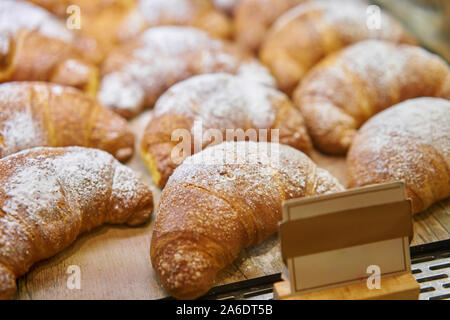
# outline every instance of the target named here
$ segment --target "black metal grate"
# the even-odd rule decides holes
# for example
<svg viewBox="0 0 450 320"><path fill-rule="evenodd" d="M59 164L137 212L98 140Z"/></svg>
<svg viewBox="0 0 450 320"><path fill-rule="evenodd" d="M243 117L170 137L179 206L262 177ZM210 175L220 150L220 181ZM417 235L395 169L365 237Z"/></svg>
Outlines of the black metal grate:
<svg viewBox="0 0 450 320"><path fill-rule="evenodd" d="M411 248L411 257L412 273L420 285L420 294L419 298L422 300L433 300L450 299L450 240L446 240L426 245L419 246Z"/></svg>
<svg viewBox="0 0 450 320"><path fill-rule="evenodd" d="M411 261L412 273L418 282L421 288L419 298L421 300L433 300L450 299L450 239L411 247ZM221 286L215 287L206 295L201 299L236 300L268 300L273 299L273 283L281 281L281 274L279 273L258 278L250 279Z"/></svg>

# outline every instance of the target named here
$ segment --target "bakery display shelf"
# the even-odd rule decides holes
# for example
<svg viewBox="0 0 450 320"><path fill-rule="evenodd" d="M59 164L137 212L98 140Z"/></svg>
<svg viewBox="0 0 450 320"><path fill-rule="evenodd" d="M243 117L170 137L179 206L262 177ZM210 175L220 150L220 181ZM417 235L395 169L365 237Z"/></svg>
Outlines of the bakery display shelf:
<svg viewBox="0 0 450 320"><path fill-rule="evenodd" d="M143 3L106 7L85 16L83 30L64 24L65 13L40 3L0 0L0 16L9 17L0 29L0 42L7 42L0 59L7 72L0 74L3 89L0 94L5 116L0 122L0 156L4 157L3 220L0 243L1 254L0 273L1 297L34 300L123 300L170 299L168 292L178 297L196 297L213 287L203 299L273 299L273 283L282 279L283 264L277 230L279 205L283 199L343 191L344 187L378 183L389 177L406 180L413 208L413 237L409 209L401 211L405 220L396 224L408 227L408 234L403 234L402 257L406 261L409 235L414 276L421 287L421 299L450 299L450 197L446 199L447 135L448 64L433 52L450 62L450 0L429 0L308 2L288 12L288 6L268 3L249 11L248 22L264 27L255 59L235 44L242 30L211 5L200 13L192 8L182 24L170 15L180 15L160 0L162 13L155 21L146 21ZM196 136L199 121L202 128L239 128L279 130L281 141L307 153L312 162L301 154L281 151L263 159L283 158L281 167L266 161L253 165L209 167L206 161L190 170L197 157L233 154L228 144L207 149L186 161L174 174L164 192L162 188L174 169L167 161L175 129L188 129ZM85 158L86 150L61 163L56 151L29 151L33 156L11 155L24 149L42 145L102 148L123 164L118 171L101 171L114 166L100 156ZM292 243L310 246L325 239L321 222L313 240L304 238ZM215 260L231 257L216 277ZM370 217L391 216L391 212L377 207ZM370 4L376 4L403 23L390 18ZM126 222L130 225L100 225L104 218L111 223ZM375 261L391 256L385 248ZM334 222L328 230L346 230ZM336 259L322 264L336 269ZM137 182L129 167L150 189ZM258 11L272 13L260 21ZM261 239L270 236L256 246L242 248ZM141 188L146 197L144 205L139 201ZM378 230L369 220L361 218L373 230ZM393 229L389 219L379 224ZM153 181L144 163L155 173ZM387 198L388 194L373 196L378 200ZM360 238L347 231L351 241ZM82 89L61 88L57 83ZM153 120L148 109L157 109ZM290 232L303 235L297 226ZM317 150L311 150L309 135ZM148 219L153 203L155 213ZM184 231L193 231L192 240ZM110 33L101 32L109 24ZM246 223L246 215L256 223ZM409 281L419 288L410 274ZM129 21L138 18L139 26ZM40 80L54 84L29 82ZM345 262L362 260L354 257ZM88 100L87 94L99 100Z"/></svg>
<svg viewBox="0 0 450 320"><path fill-rule="evenodd" d="M420 285L419 300L439 300L450 299L450 239L410 247L412 270L413 275ZM215 287L211 289L207 294L199 299L228 300L269 300L273 299L273 284L283 279L281 273L274 274ZM171 297L163 299L173 299Z"/></svg>
<svg viewBox="0 0 450 320"><path fill-rule="evenodd" d="M24 276L18 280L17 299L160 299L168 296L162 288L152 267L149 256L151 236L155 219L155 215L147 225L134 228L119 226L104 226L81 235L74 244L50 259L38 263ZM235 261L219 273L215 287L226 285L233 287L238 284L258 282L260 278L276 281L276 274L281 273L282 265L278 235L274 235L259 245L243 250ZM436 203L424 212L414 216L414 237L410 245L415 246L450 239L450 198ZM161 190L153 185L151 178L140 158L139 149L140 136L150 116L150 110L131 121L131 126L138 138L136 144L136 152L127 165L140 174L143 181L152 186L156 205L158 203ZM333 174L343 185L347 185L345 157L332 157L313 151L311 157L318 165ZM67 269L73 265L81 267L81 288L77 290L68 290L67 283L70 276ZM247 298L259 297L251 293L247 293Z"/></svg>

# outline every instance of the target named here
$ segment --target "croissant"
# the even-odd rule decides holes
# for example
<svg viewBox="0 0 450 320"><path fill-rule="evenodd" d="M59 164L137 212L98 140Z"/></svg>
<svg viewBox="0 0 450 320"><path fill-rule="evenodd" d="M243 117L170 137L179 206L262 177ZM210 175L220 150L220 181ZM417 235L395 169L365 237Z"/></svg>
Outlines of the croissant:
<svg viewBox="0 0 450 320"><path fill-rule="evenodd" d="M383 12L380 13L380 27L368 25L370 21L367 11L368 5L362 1L348 0L320 0L305 2L291 9L277 19L270 29L261 47L260 54L261 61L269 67L276 79L280 89L290 94L309 69L325 56L350 44L370 38L374 38L397 42L415 44L415 40L407 33L399 23Z"/></svg>
<svg viewBox="0 0 450 320"><path fill-rule="evenodd" d="M67 8L72 5L78 6L80 9L83 15L89 15L96 14L104 10L106 10L114 6L124 6L134 4L137 0L28 0L28 1L44 8L49 11L58 16L63 17L67 16Z"/></svg>
<svg viewBox="0 0 450 320"><path fill-rule="evenodd" d="M349 186L355 187L395 180L405 180L407 197L412 200L412 210L414 214L426 209L435 202L450 196L450 101L438 98L424 97L409 100L398 104L378 114L365 123L358 132L350 148L347 159Z"/></svg>
<svg viewBox="0 0 450 320"><path fill-rule="evenodd" d="M125 40L120 38L121 34L131 35L135 35L141 30L138 30L130 24L124 25L127 18L133 11L136 5L136 0L27 0L46 9L59 17L68 21L76 21L80 23L79 28L74 28L73 31L75 35L75 45L87 60L97 65L101 64L111 50Z"/></svg>
<svg viewBox="0 0 450 320"><path fill-rule="evenodd" d="M282 200L340 191L344 190L336 179L326 171L317 167L307 156L292 147L275 143L240 141L242 142L226 142L206 149L186 159L174 172L162 192L151 242L151 262L163 286L170 295L182 299L196 298L207 292L213 284L218 271L233 261L241 250L258 243L277 231L282 214Z"/></svg>
<svg viewBox="0 0 450 320"><path fill-rule="evenodd" d="M110 1L106 0L70 0L66 2L80 6L80 11L81 25L80 29L75 30L76 38L75 44L78 50L82 52L84 57L88 60L97 65L101 64L112 50L130 37L135 35L141 30L136 30L133 25L124 23L132 13L136 4L134 0L116 0ZM63 16L68 17L76 15L77 11L74 10L70 16L64 13Z"/></svg>
<svg viewBox="0 0 450 320"><path fill-rule="evenodd" d="M243 1L241 0L213 0L213 3L215 7L221 11L226 13L227 15L232 16L236 9L240 4Z"/></svg>
<svg viewBox="0 0 450 320"><path fill-rule="evenodd" d="M182 142L188 146L187 155L196 152L195 143L199 146L197 151L223 141L236 140L269 141L273 139L306 152L310 152L311 144L301 113L291 103L288 97L276 89L226 73L216 73L196 76L183 81L173 86L161 96L155 106L151 119L147 125L141 143L141 151L142 157L152 176L153 180L158 186L163 187L176 167L183 159L173 159L173 154L177 149L178 141L176 136L174 140L172 134L178 130L184 130L187 136L182 138L191 140Z"/></svg>
<svg viewBox="0 0 450 320"><path fill-rule="evenodd" d="M102 71L103 76L98 97L100 102L126 118L130 118L136 115L145 107L151 107L162 93L172 85L179 81L195 75L222 71L239 74L267 84L274 84L274 80L267 69L262 66L246 52L228 43L213 39L204 32L191 27L167 26L150 28L136 39L129 42L112 52L105 62Z"/></svg>
<svg viewBox="0 0 450 320"><path fill-rule="evenodd" d="M397 44L379 40L366 40L348 47L324 59L305 76L301 84L294 92L293 99L296 105L300 108L315 146L327 153L340 154L345 153L352 141L357 129L370 117L384 109L404 100L422 96L442 97L450 99L450 70L445 61L439 57L419 47L402 44Z"/></svg>
<svg viewBox="0 0 450 320"><path fill-rule="evenodd" d="M78 6L81 14L81 28L76 30L77 38L77 47L87 59L99 65L115 47L135 37L147 28L162 25L188 25L202 29L213 37L226 38L231 35L231 24L227 16L215 8L211 0L78 0L29 0L65 18L69 16L66 11L69 6L73 5Z"/></svg>
<svg viewBox="0 0 450 320"><path fill-rule="evenodd" d="M234 37L236 41L250 50L256 53L264 39L269 28L276 19L286 11L306 0L268 0L264 1L258 0L241 0L234 13Z"/></svg>
<svg viewBox="0 0 450 320"><path fill-rule="evenodd" d="M132 155L134 150L134 136L127 123L124 119L103 107L91 98L74 88L42 82L12 82L0 85L0 158L25 149L40 146L62 147L67 146L82 146L103 149L122 161L129 159Z"/></svg>
<svg viewBox="0 0 450 320"><path fill-rule="evenodd" d="M163 25L182 25L195 27L203 30L213 37L222 38L228 38L231 34L231 23L226 15L220 11L216 9L212 0L137 0L137 4L133 12L127 18L123 25L125 26L132 25L137 29L143 30L152 27Z"/></svg>
<svg viewBox="0 0 450 320"><path fill-rule="evenodd" d="M153 211L153 197L149 188L137 179L131 169L121 164L104 151L79 147L53 148L40 147L20 152L0 160L0 298L5 299L10 298L16 290L15 279L26 273L35 262L51 257L70 245L80 234L105 223L137 225L147 221Z"/></svg>
<svg viewBox="0 0 450 320"><path fill-rule="evenodd" d="M23 1L1 0L0 5L0 41L1 45L0 54L0 82L29 80L27 81L49 81L78 88L93 96L97 93L98 81L98 71L95 66L85 61L73 44L73 35L54 17L43 9Z"/></svg>

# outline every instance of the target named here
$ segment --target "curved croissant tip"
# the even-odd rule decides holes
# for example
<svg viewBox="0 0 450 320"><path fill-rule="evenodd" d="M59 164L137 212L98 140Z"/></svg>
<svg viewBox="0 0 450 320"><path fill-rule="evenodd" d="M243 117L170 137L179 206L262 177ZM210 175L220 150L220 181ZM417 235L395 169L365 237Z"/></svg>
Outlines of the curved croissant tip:
<svg viewBox="0 0 450 320"><path fill-rule="evenodd" d="M116 151L114 156L119 160L119 161L124 162L130 159L132 156L134 152L134 149L131 147L124 147L126 148L122 148Z"/></svg>
<svg viewBox="0 0 450 320"><path fill-rule="evenodd" d="M344 132L340 140L340 144L341 144L343 150L348 151L354 139L356 134L356 130L352 129L349 129Z"/></svg>
<svg viewBox="0 0 450 320"><path fill-rule="evenodd" d="M149 220L149 219L152 215L153 209L149 209L151 208L144 210L138 212L131 217L130 220L127 221L127 225L132 226L138 226L143 224Z"/></svg>
<svg viewBox="0 0 450 320"><path fill-rule="evenodd" d="M184 300L190 300L198 298L206 294L214 284L217 273L221 267L210 252L205 252L203 248L198 247L192 239L181 237L173 239L162 246L157 245L162 241L165 242L164 238L160 238L152 238L151 253L151 260L160 281L163 287L169 295L177 299Z"/></svg>
<svg viewBox="0 0 450 320"><path fill-rule="evenodd" d="M210 290L211 286L208 281L199 283L198 285L182 286L176 286L176 280L174 286L169 285L173 279L166 279L166 284L167 285L163 286L169 295L179 300L193 300L198 298L206 294Z"/></svg>
<svg viewBox="0 0 450 320"><path fill-rule="evenodd" d="M128 219L127 224L127 225L132 226L137 226L143 224L149 220L153 213L154 208L153 199L153 195L152 195L148 197L147 196L146 202L143 208L134 212L132 216Z"/></svg>
<svg viewBox="0 0 450 320"><path fill-rule="evenodd" d="M16 278L14 274L7 268L0 264L0 300L4 300L12 298L16 291Z"/></svg>

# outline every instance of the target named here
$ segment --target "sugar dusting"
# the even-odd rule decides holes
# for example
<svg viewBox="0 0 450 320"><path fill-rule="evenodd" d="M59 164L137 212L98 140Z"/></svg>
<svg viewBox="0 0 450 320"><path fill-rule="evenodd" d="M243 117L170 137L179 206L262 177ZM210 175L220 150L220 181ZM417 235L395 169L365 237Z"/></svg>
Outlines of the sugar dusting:
<svg viewBox="0 0 450 320"><path fill-rule="evenodd" d="M174 24L184 24L188 22L192 17L195 14L193 6L190 0L138 0L138 6L139 10L144 17L147 22L153 25L159 24L161 20L168 20Z"/></svg>
<svg viewBox="0 0 450 320"><path fill-rule="evenodd" d="M136 183L136 175L133 170L126 166L117 166L114 175L113 179L112 192L112 197L116 199L122 199L125 201L130 201L137 198L139 193L139 189L140 185ZM118 210L121 208L115 208Z"/></svg>
<svg viewBox="0 0 450 320"><path fill-rule="evenodd" d="M163 93L167 86L194 75L221 71L241 74L245 77L250 77L263 83L274 84L273 80L266 68L253 61L247 66L238 71L241 61L225 51L223 42L209 37L205 32L191 27L162 26L149 29L140 36L140 46L133 51L132 57L128 57L128 62L121 69L106 75L102 81L99 96L101 103L107 106L137 111L145 98L158 96Z"/></svg>
<svg viewBox="0 0 450 320"><path fill-rule="evenodd" d="M400 44L379 40L364 40L347 47L323 60L312 69L305 77L296 95L297 103L303 106L303 111L308 112L308 104L311 97L317 97L331 103L333 107L338 108L344 112L333 118L337 120L339 115L344 122L346 117L352 117L356 128L379 111L383 110L402 100L416 96L435 96L441 86L439 78L423 77L418 66L424 66L445 74L447 68L443 60L422 48L405 44ZM325 123L330 123L329 108L314 108L317 118L325 119L325 121L317 121L313 125L317 128L323 125L323 131L329 131L334 128L325 128ZM354 129L347 124L349 131ZM424 84L419 87L420 80ZM418 88L413 92L411 88Z"/></svg>
<svg viewBox="0 0 450 320"><path fill-rule="evenodd" d="M41 125L41 124L34 120L31 113L28 109L22 112L13 112L6 121L3 121L0 125L0 134L3 138L3 146L0 142L1 154L3 157L24 149L30 148L39 145L43 145L47 144L47 138Z"/></svg>
<svg viewBox="0 0 450 320"><path fill-rule="evenodd" d="M220 41L211 41L212 39L203 31L192 27L164 26L150 28L140 36L145 45L135 53L139 57L145 60L149 60L160 57L154 55L178 55L197 48L220 47Z"/></svg>
<svg viewBox="0 0 450 320"><path fill-rule="evenodd" d="M178 167L170 178L162 194L155 229L158 240L169 234L171 240L152 243L155 268L169 288L195 291L197 284L204 286L204 279L214 278L218 269L217 263L229 263L238 256L240 250L260 242L277 231L278 223L281 218L281 206L282 200L313 195L317 192L334 192L344 190L330 174L324 171L317 177L315 164L303 153L291 147L275 143L249 142L226 142L209 148L188 158ZM266 252L271 248L268 259L275 256L273 247L266 243L259 246L259 250ZM208 203L197 201L193 196L198 192L208 196ZM209 245L217 247L217 251L207 250ZM187 242L182 237L185 232L191 241ZM176 239L176 234L180 234L180 238Z"/></svg>
<svg viewBox="0 0 450 320"><path fill-rule="evenodd" d="M315 164L303 153L289 146L274 143L256 142L225 142L208 148L186 159L175 171L173 175L169 178L168 185L185 184L195 185L207 189L214 190L214 194L229 195L235 194L239 188L239 195L244 196L250 207L257 208L256 203L262 199L280 196L284 199L305 196L307 185L316 184L316 175L309 172L315 172ZM344 189L333 176L322 169L318 184L322 186L316 188L320 193Z"/></svg>
<svg viewBox="0 0 450 320"><path fill-rule="evenodd" d="M272 87L276 87L276 81L274 77L273 77L268 69L260 64L257 60L249 60L251 61L246 61L240 64L237 75L245 79L263 84Z"/></svg>
<svg viewBox="0 0 450 320"><path fill-rule="evenodd" d="M209 46L216 47L218 42L212 40L202 31L189 27L181 27L166 26L151 28L140 36L141 44L133 53L133 56L128 58L129 62L124 65L122 69L106 75L101 82L101 86L98 97L101 103L106 106L112 106L123 109L132 110L137 110L140 106L145 98L146 93L151 94L159 90L159 87L169 78L173 78L177 80L188 76L188 64L182 59L193 50L207 50Z"/></svg>
<svg viewBox="0 0 450 320"><path fill-rule="evenodd" d="M414 50L411 51L409 46L398 46L393 43L375 40L367 40L356 44L343 51L343 55L338 58L341 64L348 68L357 76L367 82L376 75L377 82L382 86L390 86L394 80L401 77L407 62L416 54ZM389 87L383 87L379 90L389 90Z"/></svg>
<svg viewBox="0 0 450 320"><path fill-rule="evenodd" d="M6 212L10 210L17 211L25 207L30 215L39 214L40 210L52 208L66 197L69 203L75 204L79 208L86 207L99 192L104 192L108 190L107 173L112 161L111 156L103 152L98 152L91 149L85 149L71 148L71 151L54 158L47 158L43 155L25 159L25 163L19 168L4 190L9 197L2 210ZM14 161L14 155L1 160L4 161Z"/></svg>
<svg viewBox="0 0 450 320"><path fill-rule="evenodd" d="M131 201L135 198L138 187L137 180L131 169L125 167L119 163L108 153L95 149L77 147L55 148L53 150L61 150L61 154L48 157L44 154L35 153L46 148L36 148L23 151L2 159L3 163L14 165L15 158L27 152L36 154L32 157L25 157L23 165L14 168L15 174L11 176L9 183L3 186L3 190L8 197L1 208L5 212L16 212L26 209L29 215L39 215L42 210L48 210L52 213L52 208L57 207L59 203L65 199L74 212L89 208L93 205L93 201L107 196L112 185L113 195L117 195L124 201Z"/></svg>
<svg viewBox="0 0 450 320"><path fill-rule="evenodd" d="M374 138L370 140L371 147L379 150L382 148L398 148L405 144L406 141L414 141L424 145L432 146L443 152L445 158L450 160L450 102L444 99L424 97L408 100L386 110L380 113L375 116L361 128L361 132L367 134L371 132L375 133Z"/></svg>
<svg viewBox="0 0 450 320"><path fill-rule="evenodd" d="M67 246L78 234L106 222L112 223L139 222L146 218L146 213L134 212L135 207L145 201L152 201L151 197L147 198L145 193L150 191L143 186L130 169L121 164L105 151L78 147L56 148L47 148L39 147L16 153L0 160L0 170L4 170L0 195L2 199L0 210L0 264L4 264L18 276L24 274L33 263ZM116 207L110 207L113 203Z"/></svg>
<svg viewBox="0 0 450 320"><path fill-rule="evenodd" d="M202 75L190 78L179 83L170 88L158 101L155 106L155 116L170 112L183 114L195 121L202 122L204 129L215 128L223 129L244 128L248 122L253 128L269 128L275 120L275 112L270 99L285 97L282 93L272 88L226 73L215 73Z"/></svg>
<svg viewBox="0 0 450 320"><path fill-rule="evenodd" d="M340 52L318 64L306 77L302 85L302 92L315 93L321 96L326 96L336 102L338 97L335 86L330 85L328 81L324 81L324 79L335 79L344 85L354 85L353 82L348 82L349 74L363 84L377 91L377 98L381 99L390 93L393 83L402 78L409 61L414 58L418 54L417 50L422 50L415 47L404 45L399 45L390 42L377 40L363 40L340 51ZM330 59L333 63L329 63Z"/></svg>
<svg viewBox="0 0 450 320"><path fill-rule="evenodd" d="M42 34L49 37L56 38L66 42L70 42L73 40L73 36L59 20L45 10L35 5L19 0L2 0L0 3L0 33L7 33L14 34L22 28L39 31Z"/></svg>
<svg viewBox="0 0 450 320"><path fill-rule="evenodd" d="M141 86L130 78L126 73L113 72L104 76L101 83L101 88L98 93L98 100L105 106L113 106L122 109L137 109L142 103L145 95Z"/></svg>
<svg viewBox="0 0 450 320"><path fill-rule="evenodd" d="M420 187L423 183L423 179L430 173L434 171L434 167L422 167L426 156L424 152L428 148L437 152L441 155L447 166L450 166L450 101L437 98L418 98L405 101L383 111L372 118L361 127L350 154L352 160L360 158L364 159L371 154L377 157L371 163L373 174L381 177L388 176L397 180L406 179L412 187ZM363 139L364 143L358 143Z"/></svg>
<svg viewBox="0 0 450 320"><path fill-rule="evenodd" d="M360 40L370 38L388 39L394 41L400 40L403 35L403 31L399 24L381 10L381 23L380 28L375 28L369 29L367 26L367 9L369 4L363 1L347 0L333 1L335 0L319 0L315 1L308 1L299 5L283 14L275 23L272 28L274 31L282 29L294 21L302 17L313 13L320 16L324 24L332 27L342 36L347 39Z"/></svg>
<svg viewBox="0 0 450 320"><path fill-rule="evenodd" d="M49 208L55 206L63 197L57 181L57 176L53 174L54 172L48 168L39 169L37 159L31 159L26 161L22 169L17 171L4 188L5 193L10 197L4 204L2 211L7 213L11 211L16 212L20 212L22 208L26 208L30 215L37 214L43 208ZM4 161L10 161L7 157Z"/></svg>

